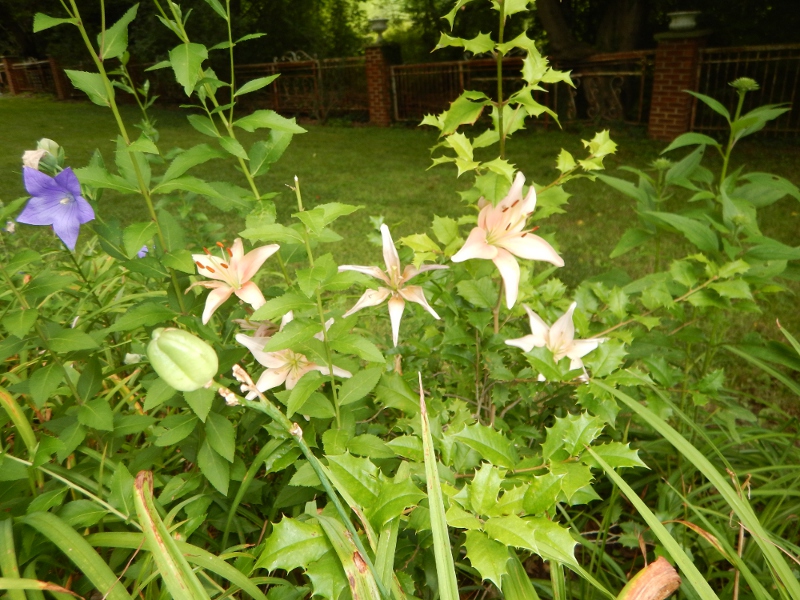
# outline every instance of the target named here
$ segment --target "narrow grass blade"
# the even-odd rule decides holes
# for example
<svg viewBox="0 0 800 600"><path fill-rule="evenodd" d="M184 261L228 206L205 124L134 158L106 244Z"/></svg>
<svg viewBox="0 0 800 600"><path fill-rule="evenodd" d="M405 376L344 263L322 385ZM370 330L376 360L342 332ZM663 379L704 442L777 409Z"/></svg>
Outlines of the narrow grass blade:
<svg viewBox="0 0 800 600"><path fill-rule="evenodd" d="M29 457L33 460L38 442L29 422L20 407L11 395L5 389L0 387L0 405L5 411L16 428L19 435L28 450Z"/></svg>
<svg viewBox="0 0 800 600"><path fill-rule="evenodd" d="M723 345L725 349L741 357L770 375L782 383L798 396L800 396L800 385L779 371L757 358L733 346L727 345Z"/></svg>
<svg viewBox="0 0 800 600"><path fill-rule="evenodd" d="M177 547L189 563L200 567L228 581L238 587L257 600L266 600L266 597L252 580L233 566L221 558L203 549L189 543L176 540ZM143 547L144 543L143 533L107 532L94 534L87 537L87 541L94 547L137 549Z"/></svg>
<svg viewBox="0 0 800 600"><path fill-rule="evenodd" d="M768 533L761 524L749 503L738 494L707 458L670 425L647 408L626 394L599 381L592 382L611 393L642 418L668 441L692 463L713 485L749 531L776 575L776 579L785 587L789 597L800 598L800 583L778 549L771 541Z"/></svg>
<svg viewBox="0 0 800 600"><path fill-rule="evenodd" d="M424 397L421 372L419 376L423 451L427 484L427 491L429 503L430 517L439 590L440 600L459 600L457 582L449 538L441 489L433 446L433 442Z"/></svg>
<svg viewBox="0 0 800 600"><path fill-rule="evenodd" d="M2 581L8 582L8 585L12 585L14 581L20 581L20 575L17 561L14 541L13 536L13 521L10 519L0 521L0 572L2 575ZM9 591L8 596L9 600L26 600L25 593L21 590L25 588L6 587Z"/></svg>
<svg viewBox="0 0 800 600"><path fill-rule="evenodd" d="M381 600L382 597L371 571L363 560L348 531L338 520L318 514L317 519L333 547L345 572L353 599L363 600Z"/></svg>
<svg viewBox="0 0 800 600"><path fill-rule="evenodd" d="M176 544L157 512L152 499L153 489L153 474L148 471L141 471L136 478L134 486L134 503L146 540L146 547L151 553L161 576L172 598L176 600L210 600L209 596Z"/></svg>
<svg viewBox="0 0 800 600"><path fill-rule="evenodd" d="M25 579L29 579L38 580L39 578L36 572L36 562L31 560L25 568L23 575ZM27 590L26 592L27 600L46 600L43 591L39 590ZM59 593L53 590L49 590L51 594Z"/></svg>
<svg viewBox="0 0 800 600"><path fill-rule="evenodd" d="M229 534L232 522L238 508L244 496L264 463L272 454L281 452L285 453L290 445L288 440L273 439L262 448L253 460L244 477L231 505L228 509L228 516L222 539L222 549L226 548Z"/></svg>
<svg viewBox="0 0 800 600"><path fill-rule="evenodd" d="M590 446L586 449L604 470L609 478L615 483L639 513L679 567L684 576L702 600L719 600L703 576L660 521L635 492Z"/></svg>
<svg viewBox="0 0 800 600"><path fill-rule="evenodd" d="M800 342L787 330L777 321L777 326L793 347L799 356L800 354Z"/></svg>
<svg viewBox="0 0 800 600"><path fill-rule="evenodd" d="M73 562L107 600L132 600L126 589L106 563L84 538L57 516L47 512L35 512L24 517L21 521L25 524L33 528L56 545L67 558Z"/></svg>
<svg viewBox="0 0 800 600"><path fill-rule="evenodd" d="M507 564L508 572L502 576L502 592L505 600L540 600L538 595L533 586L528 575L523 566L516 553L513 549L509 549L509 559Z"/></svg>
<svg viewBox="0 0 800 600"><path fill-rule="evenodd" d="M7 598L10 600L18 600L16 599L26 600L26 594L24 590L42 592L40 591L58 592L68 594L72 596L81 597L63 587L55 584L33 579L11 579L0 576L0 590L8 590Z"/></svg>

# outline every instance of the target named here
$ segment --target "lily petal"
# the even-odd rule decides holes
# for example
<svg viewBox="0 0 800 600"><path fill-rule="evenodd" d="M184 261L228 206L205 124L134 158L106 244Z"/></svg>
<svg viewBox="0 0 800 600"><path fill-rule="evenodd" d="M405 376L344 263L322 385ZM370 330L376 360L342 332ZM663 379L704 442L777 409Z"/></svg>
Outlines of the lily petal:
<svg viewBox="0 0 800 600"><path fill-rule="evenodd" d="M342 316L345 318L358 311L364 308L381 304L390 294L390 290L381 287L376 290L367 290L353 307Z"/></svg>
<svg viewBox="0 0 800 600"><path fill-rule="evenodd" d="M528 315L531 332L531 336L534 338L536 347L543 347L547 344L548 334L550 329L537 313L531 310L528 306L523 304L523 307Z"/></svg>
<svg viewBox="0 0 800 600"><path fill-rule="evenodd" d="M332 369L333 375L337 376L341 378L348 378L352 377L352 373L342 368L338 367L334 365ZM321 373L327 375L331 375L331 369L324 365L318 365L314 364L313 368Z"/></svg>
<svg viewBox="0 0 800 600"><path fill-rule="evenodd" d="M278 386L285 382L289 373L289 370L287 366L286 368L276 369L266 369L259 378L256 384L257 389L263 392Z"/></svg>
<svg viewBox="0 0 800 600"><path fill-rule="evenodd" d="M394 296L388 300L388 306L392 330L393 342L395 348L398 344L400 323L401 321L405 306L405 300L400 296Z"/></svg>
<svg viewBox="0 0 800 600"><path fill-rule="evenodd" d="M512 215L519 214L522 201L522 190L525 182L525 178L522 172L517 172L515 179L507 195L498 204L485 214L483 221L486 229L494 229L504 221L509 221Z"/></svg>
<svg viewBox="0 0 800 600"><path fill-rule="evenodd" d="M510 253L503 249L498 249L497 255L493 260L498 269L503 280L506 299L507 308L511 309L517 300L520 277L520 267L515 257Z"/></svg>
<svg viewBox="0 0 800 600"><path fill-rule="evenodd" d="M536 342L538 342L537 338L533 335L529 334L520 338L510 339L505 341L506 345L517 347L521 349L525 352L529 352L535 347L542 346Z"/></svg>
<svg viewBox="0 0 800 600"><path fill-rule="evenodd" d="M227 286L221 286L212 290L208 295L202 317L202 323L207 324L214 312L231 296L233 289Z"/></svg>
<svg viewBox="0 0 800 600"><path fill-rule="evenodd" d="M253 249L240 260L235 263L238 276L241 283L245 283L251 279L261 267L266 260L280 249L279 244L270 244ZM241 245L241 239L238 237L236 241Z"/></svg>
<svg viewBox="0 0 800 600"><path fill-rule="evenodd" d="M531 260L545 261L560 267L564 267L564 261L556 252L550 244L542 238L533 234L528 233L515 236L509 236L498 241L497 245L507 250L518 257Z"/></svg>
<svg viewBox="0 0 800 600"><path fill-rule="evenodd" d="M376 266L345 265L338 266L338 272L349 271L353 271L374 277L383 281L388 285L392 284L383 270Z"/></svg>
<svg viewBox="0 0 800 600"><path fill-rule="evenodd" d="M553 325L550 329L548 346L553 353L557 360L565 356L573 344L575 332L573 321L573 313L578 303L573 302L570 306L567 312L562 315Z"/></svg>
<svg viewBox="0 0 800 600"><path fill-rule="evenodd" d="M478 227L472 229L466 241L460 250L450 258L454 262L462 262L471 259L479 258L480 259L494 259L498 253L498 249L494 246L488 244L486 240L486 230Z"/></svg>
<svg viewBox="0 0 800 600"><path fill-rule="evenodd" d="M423 289L419 286L407 286L399 290L400 295L406 300L419 304L436 319L441 319L435 311L428 303L425 297Z"/></svg>
<svg viewBox="0 0 800 600"><path fill-rule="evenodd" d="M390 233L388 226L382 224L380 228L382 238L384 259L389 276L391 279L393 271L399 277L401 269L400 259Z"/></svg>
<svg viewBox="0 0 800 600"><path fill-rule="evenodd" d="M266 303L266 301L261 291L252 281L247 281L241 288L235 291L236 296L245 302L251 305L254 309L258 309Z"/></svg>
<svg viewBox="0 0 800 600"><path fill-rule="evenodd" d="M435 270L449 269L449 267L445 265L432 264L422 265L418 268L408 264L403 270L402 281L404 283L424 272Z"/></svg>
<svg viewBox="0 0 800 600"><path fill-rule="evenodd" d="M603 342L608 338L595 338L597 339L577 340L573 340L572 346L566 354L567 357L574 360L579 359L596 349Z"/></svg>

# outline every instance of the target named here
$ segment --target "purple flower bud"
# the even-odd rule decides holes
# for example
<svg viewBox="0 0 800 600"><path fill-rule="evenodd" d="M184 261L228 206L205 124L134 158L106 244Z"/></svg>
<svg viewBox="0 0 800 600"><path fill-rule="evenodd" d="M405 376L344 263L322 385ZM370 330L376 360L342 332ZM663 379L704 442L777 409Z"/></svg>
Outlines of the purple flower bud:
<svg viewBox="0 0 800 600"><path fill-rule="evenodd" d="M69 166L53 178L30 167L24 167L24 180L26 189L32 198L17 218L16 222L34 225L51 225L55 233L70 250L74 250L81 225L94 219L95 215L91 205L83 198L79 181Z"/></svg>
<svg viewBox="0 0 800 600"><path fill-rule="evenodd" d="M137 252L137 257L139 258L143 258L148 255L149 250L146 244Z"/></svg>

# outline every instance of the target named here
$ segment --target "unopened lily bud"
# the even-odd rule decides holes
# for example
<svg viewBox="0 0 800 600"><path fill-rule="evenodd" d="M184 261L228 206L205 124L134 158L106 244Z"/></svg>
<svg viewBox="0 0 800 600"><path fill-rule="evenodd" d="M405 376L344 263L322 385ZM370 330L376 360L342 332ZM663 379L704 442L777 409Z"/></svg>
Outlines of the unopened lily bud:
<svg viewBox="0 0 800 600"><path fill-rule="evenodd" d="M154 331L152 339L147 349L147 354L150 361L157 374L172 387L180 391L192 391L202 388L217 374L219 365L217 355L210 345L198 337L186 331L174 328L159 328Z"/></svg>

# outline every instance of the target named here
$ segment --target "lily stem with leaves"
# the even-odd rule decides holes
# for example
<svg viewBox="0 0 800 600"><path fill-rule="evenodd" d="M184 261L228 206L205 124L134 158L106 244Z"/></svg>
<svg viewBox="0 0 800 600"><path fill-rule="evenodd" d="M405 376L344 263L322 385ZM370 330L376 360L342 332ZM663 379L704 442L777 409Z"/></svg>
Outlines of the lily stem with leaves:
<svg viewBox="0 0 800 600"><path fill-rule="evenodd" d="M499 46L503 44L505 21L505 0L498 0L499 20L499 28L496 55L497 100L499 144L499 156L501 160L505 159L505 138L504 113L503 86L503 63L504 53Z"/></svg>

